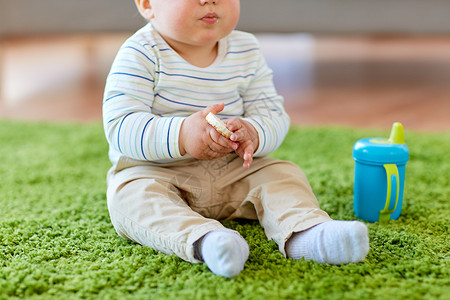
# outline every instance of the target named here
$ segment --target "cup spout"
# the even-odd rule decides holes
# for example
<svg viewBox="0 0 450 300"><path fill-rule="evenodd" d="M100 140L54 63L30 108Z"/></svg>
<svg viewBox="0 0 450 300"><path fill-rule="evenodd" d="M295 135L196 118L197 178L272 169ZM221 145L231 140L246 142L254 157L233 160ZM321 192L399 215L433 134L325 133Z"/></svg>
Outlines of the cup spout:
<svg viewBox="0 0 450 300"><path fill-rule="evenodd" d="M395 122L392 127L392 129L390 135L389 142L395 144L404 144L404 132L402 124L398 122Z"/></svg>

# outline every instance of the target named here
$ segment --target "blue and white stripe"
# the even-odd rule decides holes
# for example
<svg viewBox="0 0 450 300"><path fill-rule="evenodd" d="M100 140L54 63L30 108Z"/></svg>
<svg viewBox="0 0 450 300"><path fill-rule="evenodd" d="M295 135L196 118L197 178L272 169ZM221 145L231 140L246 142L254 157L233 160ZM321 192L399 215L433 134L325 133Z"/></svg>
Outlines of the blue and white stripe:
<svg viewBox="0 0 450 300"><path fill-rule="evenodd" d="M186 117L210 105L221 102L225 103L225 108L220 114L221 118L239 117L251 122L259 133L260 145L254 156L267 155L276 149L282 142L289 128L289 118L283 107L283 98L277 94L272 81L272 74L259 50L259 46L254 36L243 32L235 31L219 42L219 53L215 62L210 67L200 68L189 64L174 51L170 47L152 27L149 23L124 43L117 55L107 79L103 104L103 114L105 133L110 146L110 158L114 165L122 155L133 159L157 162L166 162L186 158L180 155L178 141L181 124Z"/></svg>

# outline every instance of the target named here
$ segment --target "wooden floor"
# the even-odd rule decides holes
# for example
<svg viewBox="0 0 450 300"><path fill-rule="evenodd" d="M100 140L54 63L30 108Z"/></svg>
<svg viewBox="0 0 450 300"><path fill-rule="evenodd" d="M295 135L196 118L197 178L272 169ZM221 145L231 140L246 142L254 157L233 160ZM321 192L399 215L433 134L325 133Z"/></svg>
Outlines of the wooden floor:
<svg viewBox="0 0 450 300"><path fill-rule="evenodd" d="M360 36L322 37L300 34L285 35L258 35L264 55L274 71L275 83L280 94L285 97L285 105L294 125L338 125L370 128L389 129L394 121L402 122L406 129L420 131L450 131L450 36L392 36L372 37ZM33 120L72 121L86 122L100 120L103 89L106 75L117 50L128 34L103 34L97 35L53 36L4 39L0 45L0 118Z"/></svg>

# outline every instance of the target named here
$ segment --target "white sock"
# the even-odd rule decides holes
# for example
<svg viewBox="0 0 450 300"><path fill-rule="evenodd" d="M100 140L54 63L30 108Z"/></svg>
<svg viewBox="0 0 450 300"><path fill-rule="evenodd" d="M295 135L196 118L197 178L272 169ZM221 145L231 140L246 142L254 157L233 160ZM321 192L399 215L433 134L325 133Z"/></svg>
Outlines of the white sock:
<svg viewBox="0 0 450 300"><path fill-rule="evenodd" d="M238 275L243 270L245 262L247 261L249 254L249 248L247 242L239 235L231 231L225 230L215 230L208 233L199 240L195 245L197 253L200 253L200 259L204 261L210 270L215 274L230 278Z"/></svg>
<svg viewBox="0 0 450 300"><path fill-rule="evenodd" d="M368 230L365 224L358 221L337 221L333 220L322 223L307 230L293 234L286 244L286 250L287 256L296 259L312 260L318 262L338 265L343 264L360 262L364 260L369 250L369 243Z"/></svg>

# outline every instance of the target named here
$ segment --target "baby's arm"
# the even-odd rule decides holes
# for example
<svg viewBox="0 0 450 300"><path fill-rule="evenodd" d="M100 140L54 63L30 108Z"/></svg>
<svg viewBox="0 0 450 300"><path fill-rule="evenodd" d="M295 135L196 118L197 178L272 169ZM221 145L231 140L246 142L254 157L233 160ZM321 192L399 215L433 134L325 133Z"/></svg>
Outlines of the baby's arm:
<svg viewBox="0 0 450 300"><path fill-rule="evenodd" d="M277 93L272 78L272 71L266 63L261 53L259 53L258 66L256 69L255 74L242 97L244 105L244 114L242 119L251 123L258 133L259 141L259 146L255 151L254 156L264 156L271 153L280 146L288 131L290 122L289 117L284 108L283 103L283 97Z"/></svg>
<svg viewBox="0 0 450 300"><path fill-rule="evenodd" d="M193 114L184 120L181 126L179 137L179 147L181 155L189 154L195 158L208 160L222 157L238 149L239 145L237 142L226 138L209 125L205 119L209 112L216 114L223 110L225 104L221 103L206 108L199 112Z"/></svg>

